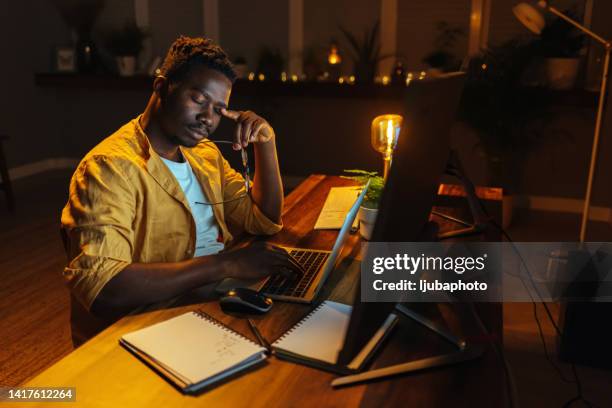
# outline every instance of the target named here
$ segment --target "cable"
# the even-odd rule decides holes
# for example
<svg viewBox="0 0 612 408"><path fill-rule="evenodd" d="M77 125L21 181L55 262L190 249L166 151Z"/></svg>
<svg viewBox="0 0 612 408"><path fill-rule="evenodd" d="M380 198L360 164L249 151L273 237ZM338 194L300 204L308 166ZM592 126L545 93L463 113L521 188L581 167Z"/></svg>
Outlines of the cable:
<svg viewBox="0 0 612 408"><path fill-rule="evenodd" d="M583 401L589 407L595 407L596 405L585 399L582 390L582 384L579 377L574 363L570 363L574 379L573 381L567 379L559 367L553 361L549 354L540 321L537 312L537 304L531 293L527 290L532 301L534 316L540 337L545 353L546 358L553 367L559 373L560 377L563 381L576 384L577 395L566 402L562 407L570 407L574 402ZM539 298L539 301L544 308L550 322L554 328L557 335L561 337L561 332L554 319L547 305L543 300L533 280L533 277L525 261L515 245L511 237L496 221L491 218L491 224L495 226L512 245L513 249L517 253L534 289ZM526 288L525 284L519 272L519 278ZM483 210L486 211L482 202L478 200Z"/></svg>
<svg viewBox="0 0 612 408"><path fill-rule="evenodd" d="M512 275L519 277L528 294L531 299L531 302L533 306L533 315L538 329L538 333L543 346L546 358L557 372L562 380L569 383L575 383L574 380L567 379L560 367L554 362L548 350L540 319L539 318L537 308L537 303L521 276L520 271L518 275ZM506 231L498 225L496 226L502 233L508 241L512 244L513 248L521 260L522 266L526 271L529 277L531 278L531 274L525 262L520 253L514 244L514 242ZM557 335L560 335L560 330L556 324L545 302L541 301L540 302L545 309L549 320L555 329ZM534 288L540 299L542 298L533 281L531 281Z"/></svg>
<svg viewBox="0 0 612 408"><path fill-rule="evenodd" d="M558 336L561 336L561 332L554 319L547 305L544 301L533 279L533 277L526 263L511 237L488 213L483 203L475 192L473 184L466 175L456 154L451 150L451 161L450 172L447 168L448 173L458 178L464 185L473 216L477 216L479 212L476 206L479 206L482 213L486 217L487 221L496 227L511 244L520 259L522 266L525 270L534 289L541 303L545 310L549 320ZM519 269L518 277L530 296L535 320L537 325L539 334L544 350L546 358L557 372L563 381L576 384L577 395L566 402L562 407L570 407L574 402L583 401L587 406L592 407L596 405L584 399L582 388L582 384L580 380L574 363L570 363L571 365L574 380L568 380L559 367L553 361L549 354L542 328L537 311L537 304L522 277ZM504 361L504 369L509 372L509 367L502 352L502 357ZM510 397L512 397L512 389L510 389ZM467 189L471 189L472 195Z"/></svg>
<svg viewBox="0 0 612 408"><path fill-rule="evenodd" d="M495 352L502 361L505 373L506 385L508 392L509 401L509 405L511 408L515 406L515 401L517 401L516 394L517 396L516 386L510 365L508 361L502 348L499 347L496 341L492 341L492 346ZM477 312L473 303L470 303L470 309L480 329L486 337L490 337L490 332L486 326Z"/></svg>

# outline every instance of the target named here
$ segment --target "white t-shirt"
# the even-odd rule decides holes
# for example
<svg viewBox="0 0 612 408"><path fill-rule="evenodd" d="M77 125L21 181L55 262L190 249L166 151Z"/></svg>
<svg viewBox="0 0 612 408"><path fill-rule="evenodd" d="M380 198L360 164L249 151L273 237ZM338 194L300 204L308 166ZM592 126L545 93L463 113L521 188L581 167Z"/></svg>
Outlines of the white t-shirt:
<svg viewBox="0 0 612 408"><path fill-rule="evenodd" d="M181 163L168 160L162 157L162 160L173 174L181 187L189 204L190 208L196 227L196 245L194 257L215 254L224 249L224 243L218 241L219 233L219 229L211 205L201 204L196 204L196 202L203 203L207 203L208 201L187 160Z"/></svg>

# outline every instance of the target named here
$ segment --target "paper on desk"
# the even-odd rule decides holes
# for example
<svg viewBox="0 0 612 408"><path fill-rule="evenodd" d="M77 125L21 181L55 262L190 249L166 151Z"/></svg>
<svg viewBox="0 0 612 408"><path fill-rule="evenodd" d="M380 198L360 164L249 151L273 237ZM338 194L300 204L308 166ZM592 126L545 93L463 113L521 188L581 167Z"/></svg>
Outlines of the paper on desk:
<svg viewBox="0 0 612 408"><path fill-rule="evenodd" d="M361 191L362 186L351 186L347 187L332 187L329 193L319 216L314 227L315 230L320 229L340 229L342 226L347 214ZM356 217L352 227L356 227L358 222Z"/></svg>

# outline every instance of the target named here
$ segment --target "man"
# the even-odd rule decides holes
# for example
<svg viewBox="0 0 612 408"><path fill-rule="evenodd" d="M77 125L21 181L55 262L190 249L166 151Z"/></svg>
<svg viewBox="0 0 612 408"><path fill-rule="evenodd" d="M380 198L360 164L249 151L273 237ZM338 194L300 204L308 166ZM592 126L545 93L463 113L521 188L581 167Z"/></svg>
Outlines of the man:
<svg viewBox="0 0 612 408"><path fill-rule="evenodd" d="M232 251L222 251L232 239L232 231L245 230L252 234L274 234L281 229L283 193L276 151L274 130L264 119L252 112L237 112L227 109L235 74L226 54L208 39L180 37L172 45L153 85L153 92L144 112L91 150L80 163L71 180L69 200L62 212L62 231L70 261L64 271L73 299L73 335L76 342L90 336L117 317L144 306L174 299L207 284L227 277L244 279L262 278L273 272L290 274L299 268L284 250L267 244L258 243ZM210 138L223 116L235 122L234 150L246 149L253 142L257 169L250 194L246 193L245 179L230 167Z"/></svg>

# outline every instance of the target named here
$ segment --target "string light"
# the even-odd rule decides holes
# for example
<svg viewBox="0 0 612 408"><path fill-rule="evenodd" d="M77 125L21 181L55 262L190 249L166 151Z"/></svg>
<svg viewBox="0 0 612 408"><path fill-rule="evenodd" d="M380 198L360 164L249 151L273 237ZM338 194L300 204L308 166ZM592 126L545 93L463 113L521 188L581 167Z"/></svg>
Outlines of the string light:
<svg viewBox="0 0 612 408"><path fill-rule="evenodd" d="M249 81L253 81L255 78L255 74L254 72L250 72L248 75L248 79Z"/></svg>

